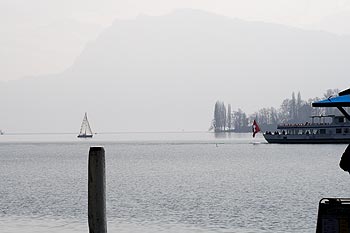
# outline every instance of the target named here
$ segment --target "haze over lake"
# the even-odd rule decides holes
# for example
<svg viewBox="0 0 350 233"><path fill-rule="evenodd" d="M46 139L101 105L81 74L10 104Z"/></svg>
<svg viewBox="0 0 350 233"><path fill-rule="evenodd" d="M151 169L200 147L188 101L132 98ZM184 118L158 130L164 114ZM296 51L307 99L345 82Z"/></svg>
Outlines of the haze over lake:
<svg viewBox="0 0 350 233"><path fill-rule="evenodd" d="M96 39L89 43L71 66L59 73L1 83L0 90L2 96L1 101L0 123L4 131L13 132L73 132L78 129L84 112L88 112L93 129L97 132L124 131L179 131L208 130L213 116L213 104L219 99L230 102L233 109L241 108L250 114L264 107L277 106L294 91L300 91L305 99L320 96L329 88L347 88L349 71L348 61L350 57L350 37L321 31L305 30L277 24L240 20L198 10L180 9L161 16L153 16L141 15L131 20L115 20L113 24L101 32Z"/></svg>

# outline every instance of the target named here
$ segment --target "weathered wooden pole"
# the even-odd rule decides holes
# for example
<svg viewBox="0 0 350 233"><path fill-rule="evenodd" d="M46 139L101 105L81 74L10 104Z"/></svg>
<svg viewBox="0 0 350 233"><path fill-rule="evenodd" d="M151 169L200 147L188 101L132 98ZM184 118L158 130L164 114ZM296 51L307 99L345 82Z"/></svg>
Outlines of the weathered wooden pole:
<svg viewBox="0 0 350 233"><path fill-rule="evenodd" d="M103 147L91 147L89 152L88 171L88 213L89 233L107 233L106 212L106 197L105 190L106 192L105 171L105 152Z"/></svg>

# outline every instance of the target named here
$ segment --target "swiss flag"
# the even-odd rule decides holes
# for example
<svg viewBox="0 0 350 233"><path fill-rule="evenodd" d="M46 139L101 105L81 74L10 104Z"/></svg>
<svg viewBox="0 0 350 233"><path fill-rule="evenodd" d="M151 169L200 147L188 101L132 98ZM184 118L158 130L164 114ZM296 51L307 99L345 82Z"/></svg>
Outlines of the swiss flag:
<svg viewBox="0 0 350 233"><path fill-rule="evenodd" d="M253 138L254 137L256 136L254 135L260 131L260 129L258 125L254 119L252 127L253 134Z"/></svg>

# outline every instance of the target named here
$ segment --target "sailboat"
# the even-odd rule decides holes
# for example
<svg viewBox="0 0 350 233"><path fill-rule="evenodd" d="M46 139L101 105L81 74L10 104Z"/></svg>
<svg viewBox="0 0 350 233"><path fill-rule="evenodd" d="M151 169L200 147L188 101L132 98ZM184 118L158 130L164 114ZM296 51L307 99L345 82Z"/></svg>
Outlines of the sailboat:
<svg viewBox="0 0 350 233"><path fill-rule="evenodd" d="M87 117L87 113L85 113L81 126L79 135L76 137L81 138L92 138L93 136L93 134L89 123Z"/></svg>

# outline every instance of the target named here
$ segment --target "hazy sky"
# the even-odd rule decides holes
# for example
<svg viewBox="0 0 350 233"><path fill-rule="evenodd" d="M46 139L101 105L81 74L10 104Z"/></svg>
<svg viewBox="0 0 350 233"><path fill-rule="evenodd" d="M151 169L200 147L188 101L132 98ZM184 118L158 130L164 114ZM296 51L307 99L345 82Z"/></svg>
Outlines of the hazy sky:
<svg viewBox="0 0 350 233"><path fill-rule="evenodd" d="M0 81L17 79L27 76L34 76L60 72L64 70L72 64L88 42L95 39L102 30L110 25L116 19L132 18L140 14L157 15L165 14L177 8L190 8L199 9L241 19L271 22L307 28L323 29L340 33L350 33L350 28L347 24L350 10L350 1L340 0L239 0L164 0L160 1L152 0L131 0L125 1L109 0L0 0L0 25L1 29L0 48Z"/></svg>
<svg viewBox="0 0 350 233"><path fill-rule="evenodd" d="M6 131L30 132L61 131L72 132L80 123L82 114L87 111L91 116L96 132L109 130L122 131L207 130L212 119L212 109L216 100L222 100L233 105L234 109L241 108L249 114L263 107L276 107L294 91L300 91L305 99L322 95L329 88L348 89L348 58L350 53L349 36L342 36L338 34L350 34L350 1L338 0L210 0L178 0L158 1L130 0L126 1L98 0L0 0L0 82L1 98L0 127ZM255 94L254 99L242 99L248 92ZM196 17L213 20L198 24ZM160 17L143 17L138 15L167 15ZM171 12L180 8L188 8L200 10L186 10ZM49 79L50 74L57 74L58 79ZM216 88L218 80L225 85ZM34 80L26 77L42 77ZM53 121L56 128L51 130ZM279 24L273 25L259 22ZM252 23L246 21L260 21Z"/></svg>
<svg viewBox="0 0 350 233"><path fill-rule="evenodd" d="M130 0L126 1L110 0L33 0L1 0L0 5L1 21L10 24L14 21L26 23L37 22L45 23L51 20L59 20L63 18L71 18L88 22L108 24L116 18L132 17L141 13L152 14L162 14L176 8L192 8L205 10L234 17L275 22L294 24L307 24L320 21L322 18L340 12L349 10L350 4L348 0L243 0L172 0Z"/></svg>

